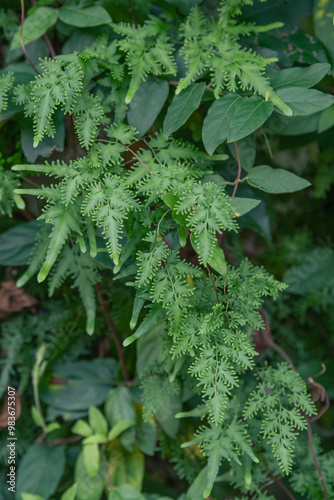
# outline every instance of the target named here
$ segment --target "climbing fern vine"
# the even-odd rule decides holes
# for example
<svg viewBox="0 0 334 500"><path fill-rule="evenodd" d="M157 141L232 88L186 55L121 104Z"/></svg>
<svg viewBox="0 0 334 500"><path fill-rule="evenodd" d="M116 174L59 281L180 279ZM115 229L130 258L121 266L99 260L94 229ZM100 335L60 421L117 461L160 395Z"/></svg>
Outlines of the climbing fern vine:
<svg viewBox="0 0 334 500"><path fill-rule="evenodd" d="M30 21L43 11L55 19L42 33L52 27L61 39L68 27L84 29L99 26L95 39L71 49L37 60L37 76L29 70L23 82L12 64L0 74L0 108L5 120L16 114L30 124L30 144L25 153L28 160L0 160L0 210L10 215L14 207L24 210L24 200L39 199L38 230L26 269L17 279L18 288L32 280L47 281L50 296L66 283L77 289L86 313L86 332L93 336L96 322L96 297L101 298L100 280L112 288L115 282L131 289L132 313L121 352L127 369L139 391L130 394L131 380L118 380L124 393L142 414L142 425L158 427L160 450L190 483L186 499L215 498L215 489L223 480L246 498L271 498L265 493L268 480L291 474L295 465L298 434L305 436L317 411L305 384L286 355L263 359L254 335L261 333L265 349L274 346L264 309L284 293L286 285L247 258L232 259L228 238L245 227L259 228L250 215L266 203L262 191L276 195L302 190L311 184L289 170L261 164L255 158L255 143L263 136L266 142L280 124L279 131L293 127L294 119L322 113L333 105L334 97L312 88L331 68L325 61L285 69L278 56L254 48L253 40L263 34L279 32L284 23L274 21L264 26L247 21L243 8L251 9L253 0L222 0L213 8L190 1L191 7L187 13L174 2L130 2L132 21L108 1L93 3L70 1L59 7L38 2L23 22L23 44L36 40ZM118 445L131 452L153 454L158 446L154 440L152 452L133 439L140 439L129 431L134 414L123 427L114 419L107 437L89 441L88 423L79 419L72 431L85 437L79 470L86 467L91 478L105 477L99 471L108 455L108 444L120 435ZM318 499L329 486L329 473L321 471L314 453ZM111 481L103 479L101 492L108 492L110 500L128 498L118 481L119 497ZM65 125L69 154L40 161L54 153ZM89 424L94 430L94 417L105 427L101 410L89 408ZM190 116L202 115L192 135L188 127ZM291 484L298 491L304 490L298 472ZM17 354L6 336L8 353ZM133 354L127 361L127 351L138 355L136 369ZM89 466L88 448L94 464ZM85 498L78 487L78 500Z"/></svg>

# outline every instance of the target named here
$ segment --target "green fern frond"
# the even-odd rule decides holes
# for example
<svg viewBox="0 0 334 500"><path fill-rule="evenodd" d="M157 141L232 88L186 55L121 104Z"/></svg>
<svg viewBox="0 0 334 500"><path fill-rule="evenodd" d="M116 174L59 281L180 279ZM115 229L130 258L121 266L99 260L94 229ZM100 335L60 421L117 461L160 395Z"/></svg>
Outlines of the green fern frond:
<svg viewBox="0 0 334 500"><path fill-rule="evenodd" d="M13 72L7 71L9 72L3 73L0 76L0 112L5 110L7 109L8 99L8 93L11 88L12 88L14 80L14 76Z"/></svg>

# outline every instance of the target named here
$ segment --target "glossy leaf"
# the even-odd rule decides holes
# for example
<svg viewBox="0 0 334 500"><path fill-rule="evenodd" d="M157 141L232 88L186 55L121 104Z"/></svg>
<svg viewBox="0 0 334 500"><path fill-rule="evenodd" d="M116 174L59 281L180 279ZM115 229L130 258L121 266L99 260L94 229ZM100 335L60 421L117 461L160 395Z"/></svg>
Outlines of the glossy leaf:
<svg viewBox="0 0 334 500"><path fill-rule="evenodd" d="M309 115L325 109L332 105L334 101L334 97L330 95L320 92L314 89L307 89L300 87L287 87L276 91L283 101L287 103L292 110L294 116L300 116Z"/></svg>
<svg viewBox="0 0 334 500"><path fill-rule="evenodd" d="M179 94L174 96L172 103L168 109L166 115L163 126L163 133L166 138L181 127L198 107L205 89L205 83L200 83L198 84L194 83L184 90Z"/></svg>
<svg viewBox="0 0 334 500"><path fill-rule="evenodd" d="M243 98L236 94L229 94L217 100L211 106L203 123L202 137L205 148L208 153L212 155L218 146L224 142L227 138L229 127L233 116L243 100Z"/></svg>
<svg viewBox="0 0 334 500"><path fill-rule="evenodd" d="M137 129L140 137L146 133L153 124L160 112L168 96L169 90L169 86L166 80L160 80L150 77L140 85L131 102L130 102L127 115L128 123Z"/></svg>
<svg viewBox="0 0 334 500"><path fill-rule="evenodd" d="M48 7L41 7L37 10L30 16L25 19L23 25L23 42L26 46L29 43L42 37L45 32L55 24L58 18L58 10ZM19 27L15 34L11 44L11 50L21 47L20 36L20 29Z"/></svg>
<svg viewBox="0 0 334 500"><path fill-rule="evenodd" d="M254 96L247 99L243 99L237 108L231 120L228 131L227 138L227 142L233 142L244 138L253 132L262 125L269 118L273 111L274 107L271 101L266 101L260 97Z"/></svg>
<svg viewBox="0 0 334 500"><path fill-rule="evenodd" d="M262 166L254 167L249 173L247 180L250 185L257 188L270 193L276 193L276 194L293 192L301 190L311 185L308 181L286 170L280 169L275 169L269 166L263 165Z"/></svg>
<svg viewBox="0 0 334 500"><path fill-rule="evenodd" d="M81 28L98 26L110 23L111 19L108 13L102 6L98 5L93 6L84 8L75 6L65 6L59 11L59 19L66 24L67 24Z"/></svg>

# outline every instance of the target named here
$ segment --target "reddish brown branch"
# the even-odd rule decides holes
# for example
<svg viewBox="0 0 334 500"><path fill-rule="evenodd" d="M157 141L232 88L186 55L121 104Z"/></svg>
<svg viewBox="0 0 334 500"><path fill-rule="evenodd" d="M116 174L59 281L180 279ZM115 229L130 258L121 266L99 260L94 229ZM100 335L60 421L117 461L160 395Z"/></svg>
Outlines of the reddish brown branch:
<svg viewBox="0 0 334 500"><path fill-rule="evenodd" d="M209 266L207 266L207 269L210 276L211 280L212 281L216 296L218 304L219 302L220 304L220 302L216 286L211 272L209 268Z"/></svg>
<svg viewBox="0 0 334 500"><path fill-rule="evenodd" d="M120 145L125 148L130 152L137 158L140 163L142 163L142 164L151 175L152 175L152 173L142 160L136 155L132 149L127 146L123 144Z"/></svg>
<svg viewBox="0 0 334 500"><path fill-rule="evenodd" d="M50 53L51 58L55 58L56 56L56 52L47 34L45 33L43 36L44 41L45 41Z"/></svg>
<svg viewBox="0 0 334 500"><path fill-rule="evenodd" d="M100 304L102 308L105 319L107 323L116 347L118 358L120 364L123 377L126 382L130 380L126 368L122 348L120 343L115 325L111 318L107 304L103 296L100 284L98 282L95 286Z"/></svg>
<svg viewBox="0 0 334 500"><path fill-rule="evenodd" d="M83 437L84 436L76 435L74 436L73 436L66 438L57 439L47 443L48 446L57 446L65 444L71 444L80 441Z"/></svg>
<svg viewBox="0 0 334 500"><path fill-rule="evenodd" d="M23 26L25 15L24 4L24 0L20 0L21 2L21 15L20 34L20 41L22 49L29 63L33 69L38 75L39 73L38 71L32 62L28 54L23 41Z"/></svg>
<svg viewBox="0 0 334 500"><path fill-rule="evenodd" d="M241 164L239 152L238 146L236 140L234 143L236 149L237 157L238 168L238 172L232 196L233 197L235 196L240 179L241 175Z"/></svg>

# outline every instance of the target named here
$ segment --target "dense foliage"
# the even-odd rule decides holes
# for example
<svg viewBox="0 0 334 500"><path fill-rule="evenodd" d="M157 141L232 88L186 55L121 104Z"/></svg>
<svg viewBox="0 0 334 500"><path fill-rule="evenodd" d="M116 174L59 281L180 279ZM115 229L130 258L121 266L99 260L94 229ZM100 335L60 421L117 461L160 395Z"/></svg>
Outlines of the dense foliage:
<svg viewBox="0 0 334 500"><path fill-rule="evenodd" d="M2 281L0 296L2 366L0 392L4 405L0 418L2 448L0 454L4 479L0 486L1 499L13 498L7 471L15 470L15 500L164 500L308 498L312 500L334 498L332 435L333 349L334 254L329 229L333 209L328 201L332 186L334 107L332 71L334 2L318 0L265 1L251 0L82 0L15 2L3 1L0 10L1 48L0 95L0 258ZM7 438L14 427L17 439L15 469L9 469ZM8 426L12 391L15 387L16 423Z"/></svg>

